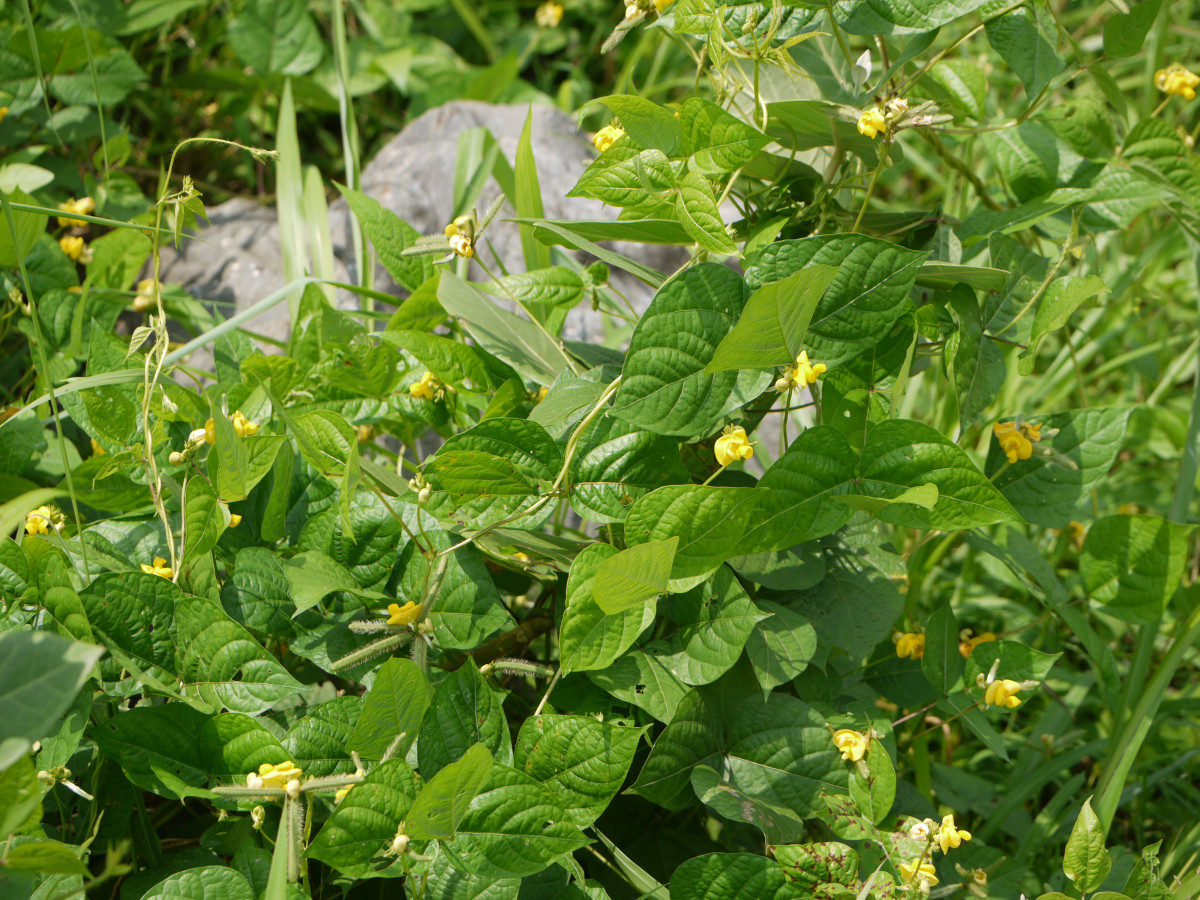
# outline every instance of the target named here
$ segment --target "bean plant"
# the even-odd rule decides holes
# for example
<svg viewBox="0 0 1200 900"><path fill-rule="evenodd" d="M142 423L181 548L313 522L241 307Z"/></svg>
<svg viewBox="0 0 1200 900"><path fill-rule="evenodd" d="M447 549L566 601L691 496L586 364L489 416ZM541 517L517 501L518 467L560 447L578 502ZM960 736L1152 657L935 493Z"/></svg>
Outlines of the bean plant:
<svg viewBox="0 0 1200 900"><path fill-rule="evenodd" d="M258 64L275 113L267 135L175 134L146 197L127 171L139 36L208 5L184 1L104 20L105 3L21 3L5 12L0 115L0 340L14 352L0 432L0 888L2 897L285 898L776 900L949 897L1186 899L1200 895L1195 666L1200 629L1195 487L1200 473L1200 176L1194 3L1027 0L626 0L585 23L582 3L507 4L500 13L449 4L486 51L493 12L525 55L568 54L590 32L591 72L625 59L616 81L567 104L593 131L594 156L570 191L612 211L592 219L548 219L530 110L513 158L490 133L463 142L446 226L424 234L361 189L354 40L387 12L380 3L317 4L330 49L305 4L249 0L227 40ZM206 191L187 167L208 154L271 174L287 285L230 315L162 278L162 253L204 224ZM328 52L337 177L310 164L304 75ZM340 197L352 212L350 283L334 277L326 204ZM281 346L255 340L256 317L286 308L292 330ZM400 290L377 290L376 261Z"/></svg>

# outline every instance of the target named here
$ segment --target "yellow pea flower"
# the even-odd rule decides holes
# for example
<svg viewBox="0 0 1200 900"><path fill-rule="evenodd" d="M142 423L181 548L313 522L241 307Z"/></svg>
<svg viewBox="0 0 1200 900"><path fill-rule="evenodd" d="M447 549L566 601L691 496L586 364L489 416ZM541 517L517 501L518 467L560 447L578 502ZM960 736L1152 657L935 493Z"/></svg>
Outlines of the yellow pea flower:
<svg viewBox="0 0 1200 900"><path fill-rule="evenodd" d="M862 113L857 124L858 131L865 136L873 140L881 133L886 133L888 129L888 123L883 113L877 109L871 109Z"/></svg>
<svg viewBox="0 0 1200 900"><path fill-rule="evenodd" d="M250 420L238 409L230 418L235 431L239 437L243 437L255 435L259 428L258 424Z"/></svg>
<svg viewBox="0 0 1200 900"><path fill-rule="evenodd" d="M965 658L969 658L974 649L980 644L997 640L997 636L991 632L985 632L979 635L972 637L969 629L965 629L960 635L959 652Z"/></svg>
<svg viewBox="0 0 1200 900"><path fill-rule="evenodd" d="M465 215L457 218L444 229L444 234L449 240L451 248L459 257L470 258L474 256L475 222L473 216Z"/></svg>
<svg viewBox="0 0 1200 900"><path fill-rule="evenodd" d="M25 532L32 535L56 533L61 533L65 524L65 518L59 509L51 505L43 505L31 511L26 515Z"/></svg>
<svg viewBox="0 0 1200 900"><path fill-rule="evenodd" d="M909 863L900 863L899 867L901 876L905 883L916 887L922 894L927 894L930 888L938 883L939 879L936 874L936 870L932 863L926 862L921 858L915 858Z"/></svg>
<svg viewBox="0 0 1200 900"><path fill-rule="evenodd" d="M335 793L333 801L334 805L338 805L350 791L353 785L342 788Z"/></svg>
<svg viewBox="0 0 1200 900"><path fill-rule="evenodd" d="M564 11L562 5L551 0L547 0L538 7L535 14L535 21L537 25L542 27L551 28L558 26L562 20Z"/></svg>
<svg viewBox="0 0 1200 900"><path fill-rule="evenodd" d="M420 619L423 612L423 604L419 604L409 600L403 607L396 603L389 604L387 611L389 615L387 624L393 626L404 626L411 625Z"/></svg>
<svg viewBox="0 0 1200 900"><path fill-rule="evenodd" d="M898 658L910 658L916 660L922 659L925 653L926 637L923 633L911 633L895 634L896 653Z"/></svg>
<svg viewBox="0 0 1200 900"><path fill-rule="evenodd" d="M74 198L58 205L59 210L69 213L89 215L95 211L95 203L91 197ZM86 225L86 221L68 216L60 216L57 220L60 226Z"/></svg>
<svg viewBox="0 0 1200 900"><path fill-rule="evenodd" d="M1023 689L1021 683L1008 679L994 680L987 685L985 696L985 708L994 705L1014 709L1020 706L1022 702L1016 695Z"/></svg>
<svg viewBox="0 0 1200 900"><path fill-rule="evenodd" d="M1189 101L1196 98L1196 88L1200 86L1200 77L1176 61L1166 68L1158 70L1155 75L1155 85L1161 91L1170 96L1180 96Z"/></svg>
<svg viewBox="0 0 1200 900"><path fill-rule="evenodd" d="M2 122L7 115L9 111L9 107L5 106L0 106L0 122Z"/></svg>
<svg viewBox="0 0 1200 900"><path fill-rule="evenodd" d="M133 309L137 312L145 312L156 307L156 284L154 279L144 279L138 282L135 299L132 302Z"/></svg>
<svg viewBox="0 0 1200 900"><path fill-rule="evenodd" d="M209 418L206 422L204 428L204 441L210 445L214 445L216 438L215 423L213 418Z"/></svg>
<svg viewBox="0 0 1200 900"><path fill-rule="evenodd" d="M291 760L275 765L266 763L261 764L257 772L247 774L247 786L252 788L287 789L292 781L297 781L303 773Z"/></svg>
<svg viewBox="0 0 1200 900"><path fill-rule="evenodd" d="M868 739L866 735L860 732L849 729L842 729L834 732L833 739L836 748L841 752L843 760L856 762L861 761L868 747Z"/></svg>
<svg viewBox="0 0 1200 900"><path fill-rule="evenodd" d="M542 385L534 398L534 404L539 404L544 401L548 393L549 387Z"/></svg>
<svg viewBox="0 0 1200 900"><path fill-rule="evenodd" d="M156 557L153 561L153 565L141 564L141 570L145 573L159 576L169 580L173 578L174 573L172 568L167 565L167 560L161 557Z"/></svg>
<svg viewBox="0 0 1200 900"><path fill-rule="evenodd" d="M1026 429L1017 427L1015 423L1011 422L1000 422L993 426L993 433L1007 457L1010 464L1014 464L1020 460L1029 460L1033 453L1032 442ZM1036 434L1040 440L1040 425Z"/></svg>
<svg viewBox="0 0 1200 900"><path fill-rule="evenodd" d="M800 388L816 382L819 377L828 370L824 363L811 363L806 350L801 352L797 357L795 365L786 369L782 377L776 381L774 386L775 390L781 393L791 389Z"/></svg>
<svg viewBox="0 0 1200 900"><path fill-rule="evenodd" d="M229 527L231 528L235 528L239 526L243 520L243 516L235 513L231 513Z"/></svg>
<svg viewBox="0 0 1200 900"><path fill-rule="evenodd" d="M63 236L59 242L60 247L66 256L73 262L78 262L84 264L90 263L93 255L91 248L87 246L82 237L76 236Z"/></svg>
<svg viewBox="0 0 1200 900"><path fill-rule="evenodd" d="M616 142L625 136L625 130L619 126L610 124L603 127L592 137L592 142L595 148L598 152L603 153L613 146Z"/></svg>
<svg viewBox="0 0 1200 900"><path fill-rule="evenodd" d="M955 823L953 814L948 814L943 819L934 837L935 841L944 853L948 853L948 849L956 849L965 841L971 841L971 832L958 828Z"/></svg>
<svg viewBox="0 0 1200 900"><path fill-rule="evenodd" d="M410 394L417 399L430 400L434 400L437 392L437 381L434 375L431 371L426 370L419 381L412 384L409 387Z"/></svg>
<svg viewBox="0 0 1200 900"><path fill-rule="evenodd" d="M718 463L724 467L738 461L753 458L754 449L743 427L741 426L727 425L722 434L715 442L714 451Z"/></svg>

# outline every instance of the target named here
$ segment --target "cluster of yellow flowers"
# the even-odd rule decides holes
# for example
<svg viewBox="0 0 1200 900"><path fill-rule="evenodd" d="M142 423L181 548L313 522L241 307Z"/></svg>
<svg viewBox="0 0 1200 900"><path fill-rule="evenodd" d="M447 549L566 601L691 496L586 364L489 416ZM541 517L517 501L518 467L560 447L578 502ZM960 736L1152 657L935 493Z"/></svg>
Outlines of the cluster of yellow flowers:
<svg viewBox="0 0 1200 900"><path fill-rule="evenodd" d="M299 780L303 773L293 762L289 760L277 765L263 763L256 772L247 773L247 787L258 789L262 788L287 790L291 794L298 794L300 784Z"/></svg>
<svg viewBox="0 0 1200 900"><path fill-rule="evenodd" d="M65 518L59 507L52 505L43 505L28 513L25 524L25 530L27 534L34 535L55 533L61 534L65 526Z"/></svg>
<svg viewBox="0 0 1200 900"><path fill-rule="evenodd" d="M724 467L738 461L752 458L754 454L754 449L743 426L727 425L723 431L722 436L718 437L714 446L714 452L718 463Z"/></svg>
<svg viewBox="0 0 1200 900"><path fill-rule="evenodd" d="M258 433L259 424L249 419L238 409L229 418L236 434L240 437L252 436ZM216 441L215 419L209 418L206 422L204 428L204 441L213 446Z"/></svg>
<svg viewBox="0 0 1200 900"><path fill-rule="evenodd" d="M893 636L893 643L895 644L897 657L918 660L922 659L925 653L926 637L923 633L912 632L902 633L896 632Z"/></svg>
<svg viewBox="0 0 1200 900"><path fill-rule="evenodd" d="M863 759L869 744L868 736L860 732L850 729L841 729L833 733L833 741L836 748L841 752L843 760L857 762Z"/></svg>
<svg viewBox="0 0 1200 900"><path fill-rule="evenodd" d="M93 199L89 196L70 200L59 204L59 210L68 213L89 215L95 212L95 204ZM60 226L67 227L88 224L83 220L67 216L58 216L57 222Z"/></svg>
<svg viewBox="0 0 1200 900"><path fill-rule="evenodd" d="M564 10L562 5L551 0L547 0L537 8L535 15L535 20L536 24L542 27L550 28L558 26L562 21Z"/></svg>
<svg viewBox="0 0 1200 900"><path fill-rule="evenodd" d="M1010 421L997 423L993 428L993 433L1007 457L1010 464L1014 464L1020 460L1029 460L1033 454L1033 444L1042 441L1041 424L1021 423Z"/></svg>
<svg viewBox="0 0 1200 900"><path fill-rule="evenodd" d="M167 565L167 560L161 557L157 557L153 560L153 564L141 564L141 569L144 573L158 576L170 580L174 577L174 572L172 568Z"/></svg>
<svg viewBox="0 0 1200 900"><path fill-rule="evenodd" d="M425 370L420 380L409 385L409 391L412 396L418 399L431 400L439 399L443 391L443 387L432 371Z"/></svg>
<svg viewBox="0 0 1200 900"><path fill-rule="evenodd" d="M91 262L93 255L92 249L87 245L82 237L66 235L59 240L60 247L66 256L73 262L80 263L85 265Z"/></svg>
<svg viewBox="0 0 1200 900"><path fill-rule="evenodd" d="M952 849L956 849L972 838L971 833L957 826L953 813L944 816L940 824L929 818L913 824L908 833L912 839L921 842L929 841L932 845L926 853L936 852L939 848L945 855ZM930 888L939 882L934 865L923 853L909 862L900 864L899 869L903 882L923 894L928 894ZM986 884L986 873L983 873L983 884Z"/></svg>
<svg viewBox="0 0 1200 900"><path fill-rule="evenodd" d="M600 129L592 138L592 142L595 148L598 152L603 153L613 146L620 139L626 135L624 129L617 125L613 124L609 124Z"/></svg>
<svg viewBox="0 0 1200 900"><path fill-rule="evenodd" d="M423 604L419 604L409 600L403 607L396 603L389 604L387 610L388 615L387 624L391 626L408 626L419 620L423 612Z"/></svg>
<svg viewBox="0 0 1200 900"><path fill-rule="evenodd" d="M815 383L819 377L828 370L824 363L811 363L806 351L801 351L796 360L795 365L786 369L783 374L774 384L774 389L780 393Z"/></svg>
<svg viewBox="0 0 1200 900"><path fill-rule="evenodd" d="M1176 61L1166 68L1158 70L1155 75L1155 84L1157 88L1170 96L1179 96L1189 101L1196 98L1196 88L1200 86L1200 77Z"/></svg>
<svg viewBox="0 0 1200 900"><path fill-rule="evenodd" d="M449 240L450 246L454 253L460 257L469 258L473 257L475 253L474 245L475 237L475 221L473 217L465 215L457 218L444 228L444 234Z"/></svg>
<svg viewBox="0 0 1200 900"><path fill-rule="evenodd" d="M863 111L858 120L857 127L859 132L873 141L878 135L890 133L898 121L907 113L909 108L907 101L899 98L893 98L886 103L883 111L876 107Z"/></svg>

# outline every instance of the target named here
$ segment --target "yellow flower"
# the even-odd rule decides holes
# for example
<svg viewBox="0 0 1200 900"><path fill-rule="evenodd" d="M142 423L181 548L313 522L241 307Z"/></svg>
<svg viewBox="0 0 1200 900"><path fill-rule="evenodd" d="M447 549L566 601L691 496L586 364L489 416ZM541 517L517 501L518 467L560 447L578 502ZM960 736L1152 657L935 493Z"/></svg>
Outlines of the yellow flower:
<svg viewBox="0 0 1200 900"><path fill-rule="evenodd" d="M350 791L353 785L342 788L335 793L333 801L335 805L338 805Z"/></svg>
<svg viewBox="0 0 1200 900"><path fill-rule="evenodd" d="M356 427L356 438L359 443L364 443L373 439L377 433L374 425L365 424Z"/></svg>
<svg viewBox="0 0 1200 900"><path fill-rule="evenodd" d="M26 518L25 529L26 533L33 535L44 534L50 534L52 530L57 533L61 533L65 524L65 518L59 509L52 505L43 505L28 513Z"/></svg>
<svg viewBox="0 0 1200 900"><path fill-rule="evenodd" d="M259 428L258 424L250 420L238 409L230 418L235 431L239 437L243 437L255 435Z"/></svg>
<svg viewBox="0 0 1200 900"><path fill-rule="evenodd" d="M923 658L925 652L926 638L924 634L910 632L901 634L894 638L896 645L896 653L899 658L910 658L916 660Z"/></svg>
<svg viewBox="0 0 1200 900"><path fill-rule="evenodd" d="M95 203L91 197L85 197L78 199L73 198L70 200L59 204L59 209L64 212L88 215L95 211ZM67 216L59 216L58 221L59 225L66 227L74 225L86 225L86 221Z"/></svg>
<svg viewBox="0 0 1200 900"><path fill-rule="evenodd" d="M519 562L524 563L528 563L532 560L527 553L521 552L516 552L513 557Z"/></svg>
<svg viewBox="0 0 1200 900"><path fill-rule="evenodd" d="M254 788L286 789L291 781L297 781L303 772L290 760L277 765L263 763L256 773L252 772L247 775L247 786Z"/></svg>
<svg viewBox="0 0 1200 900"><path fill-rule="evenodd" d="M107 455L103 446L97 442L94 438L90 438L90 443L93 456Z"/></svg>
<svg viewBox="0 0 1200 900"><path fill-rule="evenodd" d="M802 351L797 357L795 365L786 369L783 376L777 380L774 387L776 391L781 392L815 383L820 375L824 374L828 370L824 363L811 363L806 351Z"/></svg>
<svg viewBox="0 0 1200 900"><path fill-rule="evenodd" d="M1018 682L1009 679L995 680L987 685L985 696L985 708L994 705L1014 709L1020 706L1022 701L1016 696L1022 689L1022 685Z"/></svg>
<svg viewBox="0 0 1200 900"><path fill-rule="evenodd" d="M754 449L746 434L745 429L741 426L727 425L724 430L722 436L715 441L714 452L718 463L724 467L738 461L753 458Z"/></svg>
<svg viewBox="0 0 1200 900"><path fill-rule="evenodd" d="M843 760L857 762L862 759L868 746L868 737L860 732L848 729L842 729L835 732L833 736L833 741L837 749L841 752Z"/></svg>
<svg viewBox="0 0 1200 900"><path fill-rule="evenodd" d="M5 106L0 106L0 122L2 122L7 115L9 111L9 107Z"/></svg>
<svg viewBox="0 0 1200 900"><path fill-rule="evenodd" d="M672 4L675 0L653 0L655 8L660 15L664 12L666 8Z"/></svg>
<svg viewBox="0 0 1200 900"><path fill-rule="evenodd" d="M1007 457L1010 464L1014 464L1020 460L1027 460L1031 458L1033 451L1032 442L1028 436L1025 428L1018 429L1014 422L1000 422L993 426L993 433ZM1040 426L1037 427L1040 432Z"/></svg>
<svg viewBox="0 0 1200 900"><path fill-rule="evenodd" d="M216 437L215 423L213 418L209 418L206 422L204 428L204 441L210 445L214 445Z"/></svg>
<svg viewBox="0 0 1200 900"><path fill-rule="evenodd" d="M153 561L153 565L141 564L141 570L145 573L159 576L169 580L173 578L174 573L172 568L166 565L167 560L161 557L156 557Z"/></svg>
<svg viewBox="0 0 1200 900"><path fill-rule="evenodd" d="M389 604L387 611L389 615L387 624L393 626L404 626L411 625L419 619L423 612L423 604L418 604L413 601L409 601L402 607L396 603Z"/></svg>
<svg viewBox="0 0 1200 900"><path fill-rule="evenodd" d="M901 863L899 867L901 876L904 882L917 887L921 893L928 893L931 886L936 885L939 880L936 874L936 870L932 863L926 862L921 858L915 858L909 863Z"/></svg>
<svg viewBox="0 0 1200 900"><path fill-rule="evenodd" d="M242 515L234 513L230 513L230 518L229 527L234 528L238 527L241 523L243 519Z"/></svg>
<svg viewBox="0 0 1200 900"><path fill-rule="evenodd" d="M426 370L419 381L412 384L409 387L410 394L415 398L427 400L434 400L436 395L437 387L437 382L434 374L430 371Z"/></svg>
<svg viewBox="0 0 1200 900"><path fill-rule="evenodd" d="M155 279L144 279L138 282L136 295L132 303L133 309L137 312L145 312L153 308L157 305L156 296L156 284Z"/></svg>
<svg viewBox="0 0 1200 900"><path fill-rule="evenodd" d="M73 262L82 262L86 263L90 261L91 254L82 237L76 236L64 236L59 240L60 247L66 256Z"/></svg>
<svg viewBox="0 0 1200 900"><path fill-rule="evenodd" d="M563 6L551 0L547 0L539 6L535 14L535 20L536 24L542 27L552 28L559 25L563 17Z"/></svg>
<svg viewBox="0 0 1200 900"><path fill-rule="evenodd" d="M948 814L943 819L934 837L935 841L944 853L948 853L948 850L958 848L962 842L971 840L970 832L958 828L955 823L953 814Z"/></svg>
<svg viewBox="0 0 1200 900"><path fill-rule="evenodd" d="M1158 70L1155 75L1155 86L1168 95L1180 96L1187 100L1193 100L1196 96L1196 88L1200 86L1200 77L1176 61L1164 69Z"/></svg>
<svg viewBox="0 0 1200 900"><path fill-rule="evenodd" d="M998 637L993 633L989 632L985 632L977 636L971 637L969 628L960 634L959 652L965 658L969 658L974 649L981 643L995 641Z"/></svg>
<svg viewBox="0 0 1200 900"><path fill-rule="evenodd" d="M536 404L543 402L548 394L548 387L543 385L540 388L535 397L534 402Z"/></svg>
<svg viewBox="0 0 1200 900"><path fill-rule="evenodd" d="M858 131L869 138L874 140L879 133L886 133L888 129L888 124L883 113L877 109L871 109L862 113L857 124Z"/></svg>
<svg viewBox="0 0 1200 900"><path fill-rule="evenodd" d="M475 222L473 216L466 215L458 217L444 229L444 233L447 238L454 253L461 257L469 258L474 256Z"/></svg>
<svg viewBox="0 0 1200 900"><path fill-rule="evenodd" d="M601 129L593 136L592 141L595 148L598 152L603 153L611 147L619 140L625 136L625 131L619 126L610 124L605 126Z"/></svg>

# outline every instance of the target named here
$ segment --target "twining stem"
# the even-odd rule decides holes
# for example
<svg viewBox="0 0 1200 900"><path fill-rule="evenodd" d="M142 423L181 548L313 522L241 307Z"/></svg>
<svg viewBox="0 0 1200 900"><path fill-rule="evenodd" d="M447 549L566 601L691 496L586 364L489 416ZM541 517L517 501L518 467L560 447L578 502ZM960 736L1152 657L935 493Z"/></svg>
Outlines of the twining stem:
<svg viewBox="0 0 1200 900"><path fill-rule="evenodd" d="M885 142L881 151L879 163L872 174L862 205L851 231L857 233L873 193L879 175L886 166L891 144L889 138L885 137Z"/></svg>

